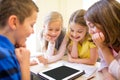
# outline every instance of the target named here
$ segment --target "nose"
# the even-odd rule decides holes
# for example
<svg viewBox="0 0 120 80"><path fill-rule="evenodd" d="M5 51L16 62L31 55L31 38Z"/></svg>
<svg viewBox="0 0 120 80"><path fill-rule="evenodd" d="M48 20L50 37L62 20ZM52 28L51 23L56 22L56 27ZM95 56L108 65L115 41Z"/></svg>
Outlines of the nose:
<svg viewBox="0 0 120 80"><path fill-rule="evenodd" d="M89 34L93 34L95 32L93 30L89 28Z"/></svg>
<svg viewBox="0 0 120 80"><path fill-rule="evenodd" d="M55 35L57 33L54 31L50 34Z"/></svg>
<svg viewBox="0 0 120 80"><path fill-rule="evenodd" d="M76 32L73 32L73 33L74 38L77 34Z"/></svg>

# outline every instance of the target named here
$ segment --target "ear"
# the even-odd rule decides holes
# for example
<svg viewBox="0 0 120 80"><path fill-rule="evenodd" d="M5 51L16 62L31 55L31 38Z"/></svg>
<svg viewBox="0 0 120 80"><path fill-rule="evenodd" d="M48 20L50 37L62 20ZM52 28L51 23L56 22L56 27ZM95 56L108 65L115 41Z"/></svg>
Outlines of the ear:
<svg viewBox="0 0 120 80"><path fill-rule="evenodd" d="M16 25L18 21L18 20L17 16L13 15L11 15L8 20L9 27L13 30L15 30L17 26Z"/></svg>

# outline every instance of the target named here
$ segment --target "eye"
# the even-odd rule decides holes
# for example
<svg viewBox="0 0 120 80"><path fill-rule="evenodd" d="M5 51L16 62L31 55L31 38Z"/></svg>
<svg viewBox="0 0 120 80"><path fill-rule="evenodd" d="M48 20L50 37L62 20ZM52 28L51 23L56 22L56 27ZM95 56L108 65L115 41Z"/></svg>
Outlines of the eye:
<svg viewBox="0 0 120 80"><path fill-rule="evenodd" d="M34 24L29 25L31 26L32 29L34 26Z"/></svg>
<svg viewBox="0 0 120 80"><path fill-rule="evenodd" d="M84 31L77 31L78 33L82 33Z"/></svg>
<svg viewBox="0 0 120 80"><path fill-rule="evenodd" d="M94 28L95 26L95 25L91 23L87 26L90 28Z"/></svg>
<svg viewBox="0 0 120 80"><path fill-rule="evenodd" d="M50 31L52 31L52 29L47 29Z"/></svg>
<svg viewBox="0 0 120 80"><path fill-rule="evenodd" d="M60 31L60 29L56 29L56 31Z"/></svg>
<svg viewBox="0 0 120 80"><path fill-rule="evenodd" d="M74 32L74 30L70 29L71 32Z"/></svg>

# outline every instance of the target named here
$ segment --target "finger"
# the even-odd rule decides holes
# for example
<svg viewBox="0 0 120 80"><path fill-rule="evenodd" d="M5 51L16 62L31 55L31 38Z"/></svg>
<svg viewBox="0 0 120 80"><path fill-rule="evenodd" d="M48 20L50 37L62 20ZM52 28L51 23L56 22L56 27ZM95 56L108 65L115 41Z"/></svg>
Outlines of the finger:
<svg viewBox="0 0 120 80"><path fill-rule="evenodd" d="M20 54L20 49L18 48L16 48L15 51L16 56L19 56Z"/></svg>
<svg viewBox="0 0 120 80"><path fill-rule="evenodd" d="M99 34L103 42L105 39L104 35L101 31L100 34Z"/></svg>
<svg viewBox="0 0 120 80"><path fill-rule="evenodd" d="M92 39L96 42L101 41L101 37L100 37L99 33L95 33L92 37Z"/></svg>

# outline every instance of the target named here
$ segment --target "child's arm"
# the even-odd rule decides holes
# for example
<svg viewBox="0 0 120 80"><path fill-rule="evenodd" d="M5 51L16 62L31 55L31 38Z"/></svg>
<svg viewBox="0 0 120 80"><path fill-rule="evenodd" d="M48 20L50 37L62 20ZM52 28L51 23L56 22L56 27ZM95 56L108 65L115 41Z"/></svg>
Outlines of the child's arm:
<svg viewBox="0 0 120 80"><path fill-rule="evenodd" d="M111 51L108 47L104 42L105 38L102 32L98 33L97 33L93 35L92 34L92 38L99 50L100 49L102 53L102 55L103 55L105 60L108 65L114 60L114 58Z"/></svg>
<svg viewBox="0 0 120 80"><path fill-rule="evenodd" d="M88 64L92 65L95 64L98 58L97 48L95 47L96 48L91 48L90 51L90 58L82 58L84 59L76 58L72 58L70 54L68 57L68 60L71 62L80 63L84 64Z"/></svg>
<svg viewBox="0 0 120 80"><path fill-rule="evenodd" d="M44 54L44 55L46 59L52 56L53 55L54 55L55 46L55 42L53 43L49 42L48 45L48 47L45 53Z"/></svg>
<svg viewBox="0 0 120 80"><path fill-rule="evenodd" d="M112 75L117 76L115 77L119 79L120 77L119 78L120 70L120 63L116 60L108 46L105 44L104 43L105 38L102 32L98 33L97 33L92 36L92 38L97 46L101 51L104 59L109 66L108 71L109 69L109 71ZM119 59L120 59L120 58L119 57Z"/></svg>
<svg viewBox="0 0 120 80"><path fill-rule="evenodd" d="M65 52L68 39L67 40L67 35L66 35L63 40L61 44L59 49L55 55L53 55L48 58L48 63L51 63L61 59L63 56Z"/></svg>
<svg viewBox="0 0 120 80"><path fill-rule="evenodd" d="M53 43L49 42L48 44L48 48L47 49L43 54L43 56L39 56L37 57L40 62L44 64L46 64L52 62L51 59L52 56L54 56L55 50L55 43Z"/></svg>
<svg viewBox="0 0 120 80"><path fill-rule="evenodd" d="M73 46L72 46L70 54L71 54L71 57L76 58L78 58L78 45L77 47L78 43L79 42L73 42Z"/></svg>
<svg viewBox="0 0 120 80"><path fill-rule="evenodd" d="M30 80L30 52L25 48L19 47L21 48L16 48L15 51L17 58L19 62L22 76L22 80Z"/></svg>

